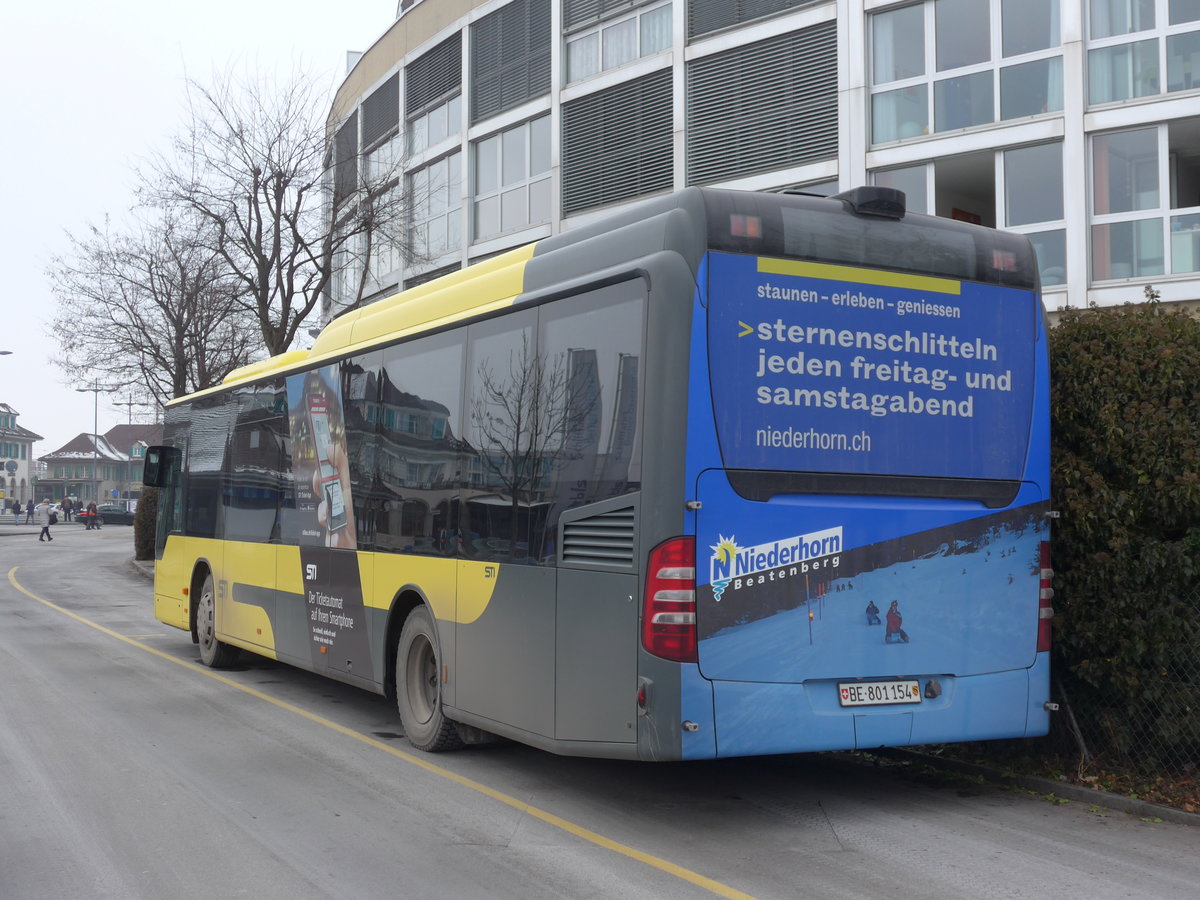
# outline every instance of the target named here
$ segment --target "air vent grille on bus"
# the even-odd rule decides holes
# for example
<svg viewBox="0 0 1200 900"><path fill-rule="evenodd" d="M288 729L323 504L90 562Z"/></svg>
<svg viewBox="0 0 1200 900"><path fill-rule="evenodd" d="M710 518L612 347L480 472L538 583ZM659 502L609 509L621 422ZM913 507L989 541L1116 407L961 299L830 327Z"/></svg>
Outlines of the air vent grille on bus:
<svg viewBox="0 0 1200 900"><path fill-rule="evenodd" d="M634 556L635 509L631 506L565 523L563 529L562 562L575 563L625 569L632 568Z"/></svg>

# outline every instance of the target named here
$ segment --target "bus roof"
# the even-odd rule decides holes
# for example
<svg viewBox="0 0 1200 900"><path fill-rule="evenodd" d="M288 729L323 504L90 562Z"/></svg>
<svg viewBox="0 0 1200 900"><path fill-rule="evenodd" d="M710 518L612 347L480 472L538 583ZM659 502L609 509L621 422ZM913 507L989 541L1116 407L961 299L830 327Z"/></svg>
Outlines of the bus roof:
<svg viewBox="0 0 1200 900"><path fill-rule="evenodd" d="M693 187L636 204L607 216L502 254L337 317L323 329L310 350L294 350L232 371L221 384L198 394L303 368L321 360L337 358L412 334L493 312L603 272L617 273L655 251L674 251L697 273L703 254L710 249L762 256L783 256L835 261L1038 290L1036 258L1026 237L917 213L895 218L856 212L857 190L829 198L797 193L769 193Z"/></svg>

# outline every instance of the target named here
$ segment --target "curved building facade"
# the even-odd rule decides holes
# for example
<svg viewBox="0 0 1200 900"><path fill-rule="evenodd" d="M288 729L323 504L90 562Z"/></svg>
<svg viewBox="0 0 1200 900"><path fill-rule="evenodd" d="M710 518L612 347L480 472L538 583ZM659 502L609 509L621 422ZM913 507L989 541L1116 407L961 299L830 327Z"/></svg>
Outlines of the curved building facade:
<svg viewBox="0 0 1200 900"><path fill-rule="evenodd" d="M336 218L351 208L371 175L395 171L410 200L407 216L346 257L324 309L328 319L360 294L382 297L523 243L575 226L639 199L696 184L759 190L804 189L826 194L869 182L902 188L912 209L1027 233L1038 250L1048 308L1137 301L1149 283L1169 302L1200 299L1200 0L483 0L401 0L396 21L356 63L338 90L329 119L333 155L332 204Z"/></svg>

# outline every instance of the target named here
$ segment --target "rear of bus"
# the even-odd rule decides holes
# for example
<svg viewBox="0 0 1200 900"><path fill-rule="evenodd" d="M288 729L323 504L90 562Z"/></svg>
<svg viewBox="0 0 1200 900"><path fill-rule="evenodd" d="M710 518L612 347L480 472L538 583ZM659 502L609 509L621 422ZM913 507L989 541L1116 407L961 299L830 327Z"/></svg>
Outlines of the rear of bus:
<svg viewBox="0 0 1200 900"><path fill-rule="evenodd" d="M695 662L681 684L682 757L693 758L888 746L1039 735L1048 730L1048 391L1044 320L1033 253L1024 237L903 212L901 194L865 188L840 199L706 192L710 248L701 266L692 319L686 467L690 534L656 549L649 560L643 644L649 652ZM688 635L686 599L694 589L694 631ZM668 599L656 618L655 595ZM694 558L694 587L686 582Z"/></svg>

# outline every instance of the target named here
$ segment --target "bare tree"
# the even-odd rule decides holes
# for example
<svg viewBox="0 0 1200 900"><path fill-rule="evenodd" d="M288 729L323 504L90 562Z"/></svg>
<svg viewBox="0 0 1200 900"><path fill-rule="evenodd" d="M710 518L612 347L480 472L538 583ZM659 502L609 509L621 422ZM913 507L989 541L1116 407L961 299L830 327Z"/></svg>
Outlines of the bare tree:
<svg viewBox="0 0 1200 900"><path fill-rule="evenodd" d="M567 351L548 358L538 353L529 336L523 332L521 348L510 350L506 370L496 371L486 358L478 366L478 384L470 412L476 443L475 450L490 481L497 486L499 495L509 497L513 532L517 531L521 506L542 499L543 487L554 480L556 467L566 466L584 457L586 447L593 446L599 426L599 385L588 375L585 355L573 361Z"/></svg>
<svg viewBox="0 0 1200 900"><path fill-rule="evenodd" d="M68 374L81 380L103 380L135 384L160 406L172 398L219 383L233 369L246 364L261 347L252 324L243 312L237 283L227 274L222 260L212 251L206 223L178 211L144 209L137 210L126 230L114 232L107 220L103 228L90 227L82 238L68 234L70 251L53 259L47 272L59 304L51 327L63 348L61 363Z"/></svg>
<svg viewBox="0 0 1200 900"><path fill-rule="evenodd" d="M407 205L397 163L385 167L363 165L358 158L358 142L347 143L347 159L337 158L324 122L329 96L314 78L297 70L284 84L259 76L219 75L210 87L189 81L189 116L169 155L159 155L152 163L162 200L183 205L210 222L214 249L242 287L242 301L254 317L270 355L287 351L327 290L338 268L357 275L356 303L361 301L370 282L370 261L378 255L378 243L388 241L402 254L409 252L397 223L404 221Z"/></svg>

